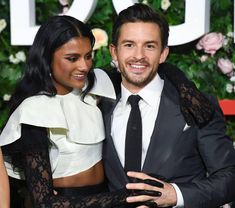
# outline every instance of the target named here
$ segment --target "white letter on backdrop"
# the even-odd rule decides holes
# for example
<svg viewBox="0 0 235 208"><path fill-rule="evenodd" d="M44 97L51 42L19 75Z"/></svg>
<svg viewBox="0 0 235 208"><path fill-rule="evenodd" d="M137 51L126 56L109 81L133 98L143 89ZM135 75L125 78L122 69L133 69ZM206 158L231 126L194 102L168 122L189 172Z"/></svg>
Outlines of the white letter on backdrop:
<svg viewBox="0 0 235 208"><path fill-rule="evenodd" d="M11 44L14 45L30 45L32 42L37 30L38 30L38 26L35 26L35 1L33 0L10 0L10 17L11 37Z"/></svg>
<svg viewBox="0 0 235 208"><path fill-rule="evenodd" d="M169 43L170 46L177 45L179 45L187 43L196 39L203 35L209 31L210 11L210 0L186 0L185 5L185 23L178 25L174 26L170 26Z"/></svg>
<svg viewBox="0 0 235 208"><path fill-rule="evenodd" d="M185 23L178 25L170 26L169 39L169 45L171 46L184 44L192 41L198 38L203 35L209 31L210 6L210 0L185 0ZM113 0L113 4L116 11L118 13L122 10L138 2L139 1L133 0L127 0L123 1L117 0Z"/></svg>
<svg viewBox="0 0 235 208"><path fill-rule="evenodd" d="M35 25L35 0L10 0L10 15L11 23L10 21L11 27L11 44L14 45L31 45L35 36L36 33L39 28L40 27ZM82 21L87 21L93 12L96 6L97 0L74 0L70 8L66 14L74 17Z"/></svg>
<svg viewBox="0 0 235 208"><path fill-rule="evenodd" d="M138 0L127 0L123 1L117 0L112 0L113 4L114 7L117 14L121 11L125 9L130 6L131 6L135 3L138 3Z"/></svg>
<svg viewBox="0 0 235 208"><path fill-rule="evenodd" d="M186 0L185 13L185 23L179 25L171 26L170 25L169 45L178 45L182 44L187 43L198 38L204 34L209 31L210 4L210 0ZM33 41L35 35L39 27L35 25L35 0L10 0L10 7L11 29L11 45L31 45ZM95 8L97 0L74 0L67 14L72 16L84 22L88 20ZM135 0L127 0L123 1L117 0L113 0L113 5L117 13L131 5L139 1Z"/></svg>
<svg viewBox="0 0 235 208"><path fill-rule="evenodd" d="M85 22L89 19L93 12L96 6L97 2L97 0L73 0L73 2L67 13L67 15L73 16L81 21Z"/></svg>

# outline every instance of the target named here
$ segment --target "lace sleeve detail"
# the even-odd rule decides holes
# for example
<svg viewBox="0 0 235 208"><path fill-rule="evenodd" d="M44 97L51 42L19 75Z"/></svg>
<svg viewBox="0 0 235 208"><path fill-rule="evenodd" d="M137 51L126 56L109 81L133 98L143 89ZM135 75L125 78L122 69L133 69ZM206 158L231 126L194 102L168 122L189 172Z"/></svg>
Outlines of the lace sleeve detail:
<svg viewBox="0 0 235 208"><path fill-rule="evenodd" d="M164 75L176 88L178 92L179 96L180 104L181 111L188 125L197 125L201 127L205 126L211 119L214 113L215 109L211 102L207 99L203 93L199 91L193 82L188 79L187 78L183 72L175 66L171 64L167 63L165 63L160 65L159 70L159 74L160 76Z"/></svg>
<svg viewBox="0 0 235 208"><path fill-rule="evenodd" d="M49 154L48 149L38 151L32 151L22 154L22 160L24 164L24 170L27 186L30 194L31 200L34 206L39 208L46 207L74 208L85 208L87 207L92 208L98 207L103 208L119 207L126 204L126 197L129 195L127 190L123 189L115 192L102 193L100 194L83 197L66 197L62 196L54 195L53 191L53 187L52 174L49 159Z"/></svg>
<svg viewBox="0 0 235 208"><path fill-rule="evenodd" d="M31 195L31 198L35 207L59 207L63 208L72 207L84 208L89 207L96 207L105 208L118 206L126 204L126 197L128 196L128 192L124 189L115 192L105 193L84 197L72 197L70 198L61 196L57 196L53 194L52 176L50 166L48 153L45 151L40 151L42 152L28 153L25 157L25 174L26 178L27 186Z"/></svg>

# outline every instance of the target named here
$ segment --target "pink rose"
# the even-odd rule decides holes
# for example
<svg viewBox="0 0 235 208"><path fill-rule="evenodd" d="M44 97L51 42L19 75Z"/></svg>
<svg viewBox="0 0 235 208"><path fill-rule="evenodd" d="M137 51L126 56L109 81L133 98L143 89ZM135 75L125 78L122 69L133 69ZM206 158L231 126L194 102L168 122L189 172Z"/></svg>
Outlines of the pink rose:
<svg viewBox="0 0 235 208"><path fill-rule="evenodd" d="M218 59L217 65L223 74L228 75L226 76L231 77L233 74L233 63L228 59L227 59L222 58Z"/></svg>
<svg viewBox="0 0 235 208"><path fill-rule="evenodd" d="M106 31L103 30L99 28L95 28L91 30L93 31L92 32L95 38L95 43L93 49L94 50L96 50L102 47L103 46L107 46L108 44L108 36L106 32Z"/></svg>
<svg viewBox="0 0 235 208"><path fill-rule="evenodd" d="M224 36L220 33L216 33L215 32L207 34L200 39L196 46L197 49L199 50L204 49L205 52L210 54L213 55L217 52L216 51L222 47L224 42Z"/></svg>

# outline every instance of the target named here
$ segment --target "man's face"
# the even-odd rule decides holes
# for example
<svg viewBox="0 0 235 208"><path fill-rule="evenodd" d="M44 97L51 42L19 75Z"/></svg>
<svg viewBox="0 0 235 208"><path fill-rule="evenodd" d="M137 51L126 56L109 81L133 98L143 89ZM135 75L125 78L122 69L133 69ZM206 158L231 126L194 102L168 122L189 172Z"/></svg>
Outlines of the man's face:
<svg viewBox="0 0 235 208"><path fill-rule="evenodd" d="M110 45L110 50L113 60L118 61L118 66L122 76L122 82L125 87L129 90L134 93L139 91L145 86L153 79L157 72L158 66L160 63L164 62L168 54L168 48L165 48L162 52L162 45L161 40L160 29L158 25L154 23L147 22L136 22L134 23L126 23L121 26L120 34L118 39L117 46Z"/></svg>

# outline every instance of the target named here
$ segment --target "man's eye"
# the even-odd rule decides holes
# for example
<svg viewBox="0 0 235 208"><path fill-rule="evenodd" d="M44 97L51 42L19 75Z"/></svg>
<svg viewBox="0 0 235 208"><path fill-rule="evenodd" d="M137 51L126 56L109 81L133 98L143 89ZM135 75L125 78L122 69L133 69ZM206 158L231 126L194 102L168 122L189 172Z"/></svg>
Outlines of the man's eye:
<svg viewBox="0 0 235 208"><path fill-rule="evenodd" d="M130 43L126 43L125 45L124 43L124 47L132 47L134 45Z"/></svg>
<svg viewBox="0 0 235 208"><path fill-rule="evenodd" d="M155 47L156 46L151 44L146 46L148 49L154 49Z"/></svg>

